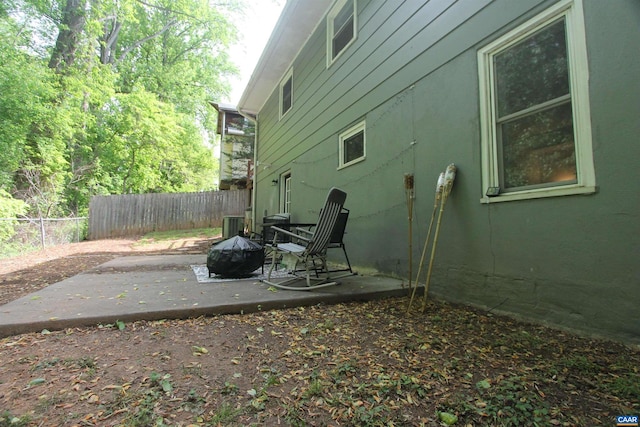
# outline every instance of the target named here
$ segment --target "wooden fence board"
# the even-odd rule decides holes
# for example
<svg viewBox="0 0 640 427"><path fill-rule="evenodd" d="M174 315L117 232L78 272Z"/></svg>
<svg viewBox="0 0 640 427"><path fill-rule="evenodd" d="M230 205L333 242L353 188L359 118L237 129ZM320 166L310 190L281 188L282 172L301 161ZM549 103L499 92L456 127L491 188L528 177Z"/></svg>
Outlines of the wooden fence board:
<svg viewBox="0 0 640 427"><path fill-rule="evenodd" d="M99 239L140 235L148 232L200 228L221 227L224 215L243 216L249 204L249 192L245 190L230 190L193 193L133 194L124 195L96 196L92 197L89 208L89 239Z"/></svg>

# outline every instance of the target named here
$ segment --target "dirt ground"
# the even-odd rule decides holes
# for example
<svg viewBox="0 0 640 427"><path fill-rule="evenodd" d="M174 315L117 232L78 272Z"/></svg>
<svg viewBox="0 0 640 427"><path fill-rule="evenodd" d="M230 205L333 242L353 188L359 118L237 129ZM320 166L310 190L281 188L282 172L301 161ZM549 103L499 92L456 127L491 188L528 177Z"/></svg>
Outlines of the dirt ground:
<svg viewBox="0 0 640 427"><path fill-rule="evenodd" d="M251 314L191 319L127 323L19 335L0 340L0 426L216 426L221 425L366 426L500 426L504 425L615 426L615 416L640 414L640 351L616 343L591 339L465 307L430 300L425 313L408 309L407 298L371 302L298 308ZM147 253L206 253L211 241L194 239L142 244L133 239L90 242L66 245L14 259L0 260L0 305L108 261L114 257Z"/></svg>

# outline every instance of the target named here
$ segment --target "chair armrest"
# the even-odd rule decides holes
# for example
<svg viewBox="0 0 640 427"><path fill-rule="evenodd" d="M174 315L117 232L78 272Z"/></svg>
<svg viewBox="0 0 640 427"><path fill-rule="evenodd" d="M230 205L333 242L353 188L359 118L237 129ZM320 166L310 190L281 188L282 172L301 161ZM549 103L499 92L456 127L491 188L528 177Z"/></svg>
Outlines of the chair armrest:
<svg viewBox="0 0 640 427"><path fill-rule="evenodd" d="M311 242L311 239L305 237L282 228L274 226L271 226L271 230L275 231L274 235L274 239L273 244L277 246L277 234L280 233L284 234L297 239L302 240L308 243Z"/></svg>
<svg viewBox="0 0 640 427"><path fill-rule="evenodd" d="M300 232L305 234L309 236L313 235L313 231L303 228L298 227L296 228L297 232Z"/></svg>

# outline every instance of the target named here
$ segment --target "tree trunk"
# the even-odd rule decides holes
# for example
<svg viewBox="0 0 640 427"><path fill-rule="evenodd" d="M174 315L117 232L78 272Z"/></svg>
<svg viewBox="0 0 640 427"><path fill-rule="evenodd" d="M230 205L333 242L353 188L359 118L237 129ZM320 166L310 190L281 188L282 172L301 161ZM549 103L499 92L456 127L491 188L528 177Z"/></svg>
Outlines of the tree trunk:
<svg viewBox="0 0 640 427"><path fill-rule="evenodd" d="M66 67L71 66L74 62L76 53L79 47L86 20L85 18L86 4L86 0L67 0L63 13L62 20L56 44L49 63L49 67L60 72Z"/></svg>
<svg viewBox="0 0 640 427"><path fill-rule="evenodd" d="M100 60L101 64L115 64L115 55L117 42L122 23L118 22L116 18L111 19L113 20L107 20L103 25L104 33L103 37L100 41Z"/></svg>

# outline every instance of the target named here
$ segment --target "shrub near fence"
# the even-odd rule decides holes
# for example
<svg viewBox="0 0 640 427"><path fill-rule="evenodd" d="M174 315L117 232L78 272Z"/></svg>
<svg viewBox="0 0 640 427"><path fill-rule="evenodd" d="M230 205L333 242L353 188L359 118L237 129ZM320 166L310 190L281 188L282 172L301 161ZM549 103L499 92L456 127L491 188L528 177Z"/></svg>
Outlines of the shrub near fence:
<svg viewBox="0 0 640 427"><path fill-rule="evenodd" d="M179 230L184 229L221 227L224 215L244 215L246 209L249 205L249 192L245 190L231 190L191 193L130 194L126 195L98 196L92 197L89 208L89 239L98 239L140 235L154 231Z"/></svg>
<svg viewBox="0 0 640 427"><path fill-rule="evenodd" d="M0 235L0 258L10 257L53 246L85 240L87 228L87 217L78 217L76 218L0 218L0 227L3 231Z"/></svg>

